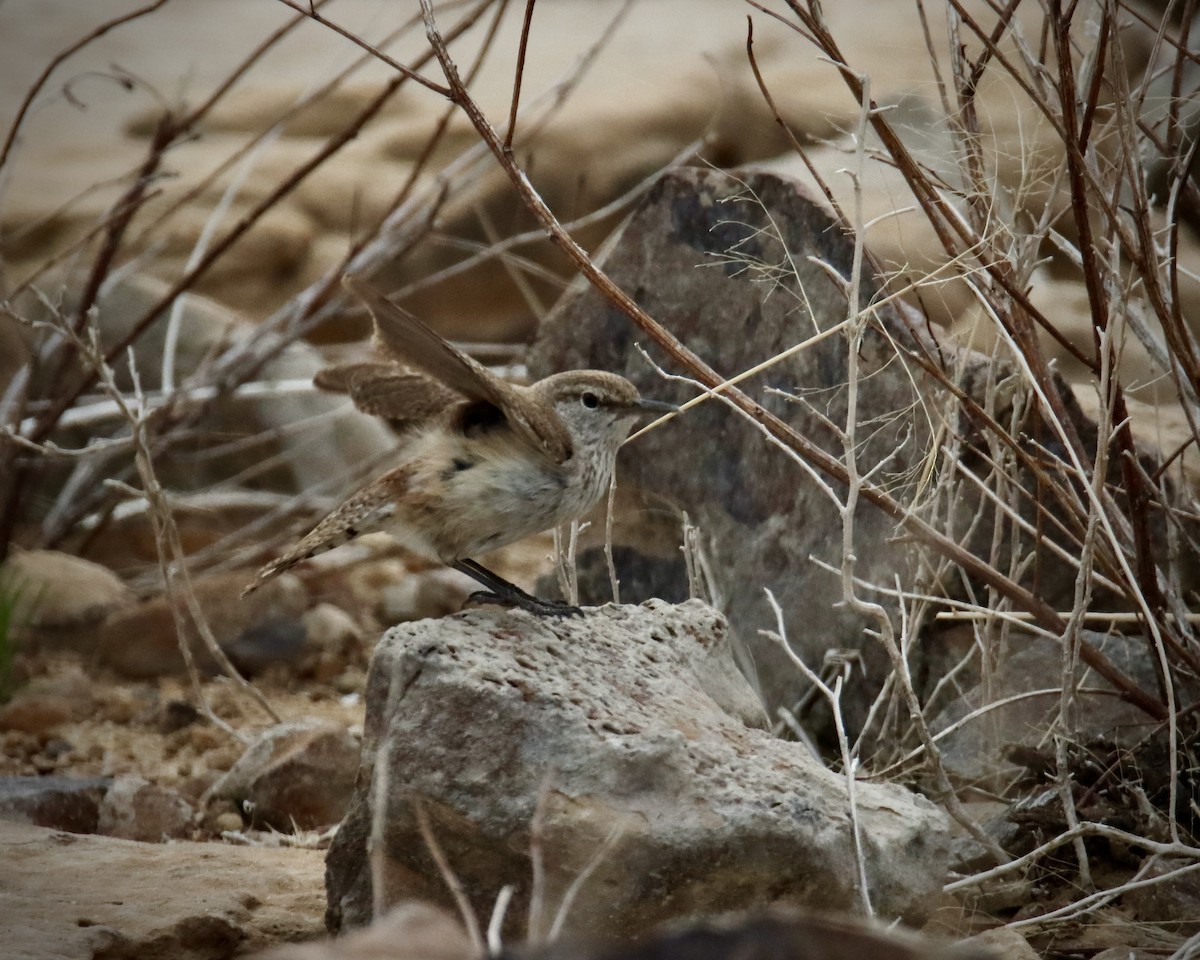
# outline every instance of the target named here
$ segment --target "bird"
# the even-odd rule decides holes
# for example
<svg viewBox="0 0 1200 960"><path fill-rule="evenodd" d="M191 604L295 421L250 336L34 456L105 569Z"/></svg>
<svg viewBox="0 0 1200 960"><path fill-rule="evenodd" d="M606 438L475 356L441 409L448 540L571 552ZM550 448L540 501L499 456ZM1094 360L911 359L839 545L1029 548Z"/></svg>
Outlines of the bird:
<svg viewBox="0 0 1200 960"><path fill-rule="evenodd" d="M637 418L646 414L678 412L673 404L642 397L634 383L615 373L593 369L558 372L527 386L507 382L464 353L363 280L347 274L342 283L364 303L374 318L376 342L389 361L347 364L320 371L313 381L320 388L346 393L362 411L387 418L405 434L398 464L354 492L297 542L258 571L244 595L298 563L371 532L384 532L415 554L461 571L485 587L472 600L517 607L537 615L579 615L579 607L535 597L479 563L474 557L575 519L590 510L608 489L618 451Z"/></svg>

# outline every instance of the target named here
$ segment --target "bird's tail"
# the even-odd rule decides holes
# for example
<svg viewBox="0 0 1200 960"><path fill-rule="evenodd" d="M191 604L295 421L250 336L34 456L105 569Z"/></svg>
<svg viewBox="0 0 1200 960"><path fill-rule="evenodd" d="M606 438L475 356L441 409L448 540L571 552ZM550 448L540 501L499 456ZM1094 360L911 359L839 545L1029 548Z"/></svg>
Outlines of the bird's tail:
<svg viewBox="0 0 1200 960"><path fill-rule="evenodd" d="M362 534L377 531L395 513L397 496L407 480L408 470L404 467L395 469L356 493L326 517L312 530L280 556L266 564L258 571L254 579L242 592L243 597L257 589L271 579L303 561L355 539Z"/></svg>
<svg viewBox="0 0 1200 960"><path fill-rule="evenodd" d="M243 598L255 591L272 579L299 563L321 552L322 548L301 550L305 543L306 537L287 552L264 565L259 569L254 578L243 590L241 594Z"/></svg>

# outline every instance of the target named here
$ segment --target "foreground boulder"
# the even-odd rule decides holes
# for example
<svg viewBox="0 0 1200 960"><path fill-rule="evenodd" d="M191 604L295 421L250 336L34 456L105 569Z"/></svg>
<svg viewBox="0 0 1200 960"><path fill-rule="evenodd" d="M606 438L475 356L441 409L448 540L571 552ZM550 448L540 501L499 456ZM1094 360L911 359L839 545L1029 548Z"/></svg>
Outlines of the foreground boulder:
<svg viewBox="0 0 1200 960"><path fill-rule="evenodd" d="M419 823L423 817L480 916L488 916L503 885L517 887L511 923L532 907L531 931L545 933L561 910L566 933L628 936L670 919L784 901L829 910L854 910L861 904L846 781L816 762L804 746L774 738L748 685L734 667L724 618L696 600L677 606L652 600L641 607L607 605L580 619L551 619L489 609L392 628L375 651L368 682L363 758L352 806L328 856L328 924L332 930L365 925L375 907L414 897L447 902L446 887ZM931 803L894 785L858 783L856 799L869 894L883 916L920 916L941 886L948 844L942 815ZM573 899L567 889L586 873ZM535 889L535 847L541 875Z"/></svg>

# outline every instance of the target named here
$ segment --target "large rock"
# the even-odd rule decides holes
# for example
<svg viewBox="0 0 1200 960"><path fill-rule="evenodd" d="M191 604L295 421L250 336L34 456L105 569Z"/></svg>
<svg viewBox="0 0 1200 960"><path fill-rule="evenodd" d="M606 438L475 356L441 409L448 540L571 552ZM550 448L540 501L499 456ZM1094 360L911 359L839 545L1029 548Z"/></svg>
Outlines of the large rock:
<svg viewBox="0 0 1200 960"><path fill-rule="evenodd" d="M109 838L71 835L37 827L0 822L0 953L25 960L120 960L126 958L189 960L224 960L281 943L310 938L319 932L321 857L313 850L182 843L150 844Z"/></svg>
<svg viewBox="0 0 1200 960"><path fill-rule="evenodd" d="M1011 934L996 941L1004 948L991 951L980 938L958 945L852 918L815 915L793 910L777 910L764 913L725 916L684 925L671 924L631 943L604 936L588 943L577 938L544 943L506 945L497 957L506 960L746 960L861 960L868 956L875 960L1019 960L1034 956L1019 934L1000 927L999 934ZM446 913L423 903L404 903L365 929L328 941L277 948L253 960L469 960L475 953L458 923ZM1025 954L1008 949L1024 945Z"/></svg>
<svg viewBox="0 0 1200 960"><path fill-rule="evenodd" d="M372 876L384 878L383 903L413 897L446 901L445 886L419 830L417 809L422 809L479 914L487 915L502 885L516 884L518 900L528 907L532 875L531 844L540 847L544 875L542 924L549 924L571 884L595 857L598 862L566 915L569 932L629 936L663 920L778 901L842 910L857 908L856 859L844 778L827 770L801 745L775 739L761 727L764 714L732 662L725 621L699 601L675 606L655 601L641 607L605 606L580 619L539 619L517 612L482 610L392 628L376 648L368 683L363 757L353 805L332 846L328 862L329 926L335 930L367 923L372 915ZM875 908L885 916L919 916L942 883L948 841L942 816L932 804L896 785L861 783L856 790L868 884ZM383 842L372 865L368 856L373 827Z"/></svg>
<svg viewBox="0 0 1200 960"><path fill-rule="evenodd" d="M1077 669L1070 730L1061 727L1059 686L1062 668L1062 650L1033 635L1013 630L1001 657L996 657L985 684L982 680L942 709L930 724L935 733L960 723L941 742L942 763L949 774L961 783L997 789L1013 781L1024 767L1013 758L1013 748L1053 751L1053 738L1056 733L1082 743L1098 737L1123 750L1136 752L1154 739L1159 727L1135 706L1119 698L1110 683L1081 664ZM1156 670L1143 638L1083 630L1083 637L1145 690L1155 690ZM1013 698L1007 703L967 720L967 716L987 704ZM1180 683L1179 699L1193 700L1194 685Z"/></svg>
<svg viewBox="0 0 1200 960"><path fill-rule="evenodd" d="M808 685L777 645L759 635L777 624L764 592L772 591L784 611L789 642L818 671L831 652L842 652L859 665L843 690L841 705L849 726L856 729L892 668L881 645L865 636L877 624L842 603L843 522L840 505L752 422L713 400L694 408L631 446L617 472L631 506L616 524L616 559L624 600L687 595L689 581L678 548L683 536L663 521L688 514L711 561L704 565L711 593L747 648L741 664L770 706L792 706ZM599 257L612 280L709 365L728 377L746 371L845 321L855 238L795 181L768 172L682 169L663 176ZM1050 436L1017 376L998 386L1007 373L998 361L938 344L914 309L879 298L883 278L866 257L857 302L873 308L856 360L858 366L856 456L859 473L1004 571L1022 564L1026 583L1047 603L1071 605L1075 571L1051 552L1047 541L1058 536L1026 497L1017 507L1040 531L1036 540L1003 525L995 545L990 508L970 487L934 498L935 472L948 458L989 476L989 435L950 392L910 357L921 353L943 368L1015 435ZM528 363L537 378L562 369L594 367L625 374L646 394L678 402L695 397L695 389L663 381L633 346L647 337L593 288L580 282L548 316ZM839 333L807 347L739 386L815 445L842 461L848 406L849 344ZM923 589L919 554L891 516L861 499L855 517L855 574L863 583ZM610 599L603 552L594 547L582 552L581 586L600 585L584 602ZM1095 426L1086 422L1063 385L1065 403L1086 448L1094 449ZM895 600L864 588L865 598L882 604L899 624ZM924 672L924 648L914 644L909 665L918 680ZM933 459L949 432L963 447ZM651 345L651 358L676 373L664 352ZM947 575L937 588L962 589ZM1036 485L1014 465L1013 475ZM846 488L829 479L837 497Z"/></svg>
<svg viewBox="0 0 1200 960"><path fill-rule="evenodd" d="M505 960L705 960L865 960L999 960L1017 960L1017 955L996 953L972 942L953 944L849 917L828 916L800 911L778 909L764 913L728 916L686 925L671 925L632 944L562 942L514 948L505 952Z"/></svg>
<svg viewBox="0 0 1200 960"><path fill-rule="evenodd" d="M605 271L649 313L717 370L730 375L750 368L847 318L845 290L814 259L846 278L850 275L854 240L792 180L772 174L686 169L665 174L606 248L602 258ZM743 664L769 704L790 706L806 684L775 644L758 639L756 629L776 627L763 588L772 590L787 615L791 643L810 665L819 666L830 649L860 651L867 675L881 683L889 666L877 644L864 643L865 618L843 607L838 577L813 565L813 557L840 568L842 519L827 493L749 423L719 402L707 402L633 445L619 466L618 483L651 501L640 516L686 511L719 562L711 564L713 594L750 650ZM894 341L911 345L918 337L904 314L887 304L874 313L882 332L868 328L859 357L860 468L864 473L885 460L889 489L904 501L928 456L930 433L928 417L912 413L921 390L935 406L939 393L912 364L898 362ZM682 403L696 391L664 382L631 345L647 338L591 287L580 284L563 298L545 322L528 364L538 378L560 369L594 367L622 373L650 395ZM846 425L847 342L834 335L742 384L761 404L836 457L842 455L840 442L821 417ZM618 525L618 541L625 547L621 599L645 600L644 582L669 595L688 589L677 534L645 533L645 522ZM895 539L895 521L866 503L857 511L857 575L867 582L892 584L894 572L913 569L911 546ZM853 721L873 697L874 687L859 694L849 687L842 703ZM859 302L869 304L881 283L867 266ZM665 584L664 557L674 555L674 587ZM604 566L598 549L583 557L584 568ZM661 350L649 349L656 362L670 366ZM810 399L813 409L791 398Z"/></svg>

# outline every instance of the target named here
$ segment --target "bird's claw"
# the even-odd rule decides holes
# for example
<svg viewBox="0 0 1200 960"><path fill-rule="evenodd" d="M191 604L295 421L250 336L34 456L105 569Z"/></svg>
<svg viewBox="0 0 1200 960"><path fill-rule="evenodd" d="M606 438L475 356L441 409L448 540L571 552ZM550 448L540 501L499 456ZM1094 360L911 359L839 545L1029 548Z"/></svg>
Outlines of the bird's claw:
<svg viewBox="0 0 1200 960"><path fill-rule="evenodd" d="M515 607L537 616L570 617L585 615L580 607L554 601L543 600L528 594L520 593L503 594L491 591L477 591L468 596L468 602L495 605L511 608Z"/></svg>

